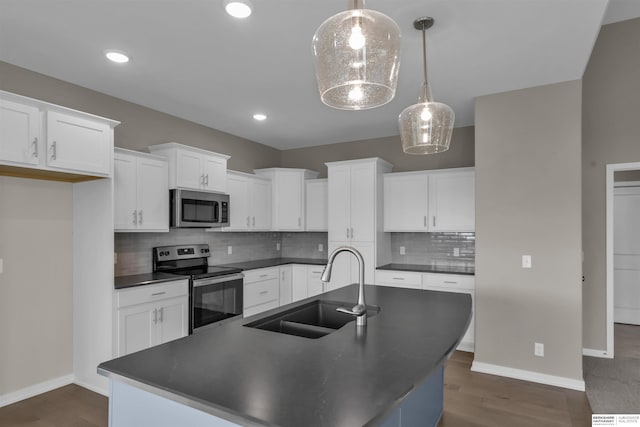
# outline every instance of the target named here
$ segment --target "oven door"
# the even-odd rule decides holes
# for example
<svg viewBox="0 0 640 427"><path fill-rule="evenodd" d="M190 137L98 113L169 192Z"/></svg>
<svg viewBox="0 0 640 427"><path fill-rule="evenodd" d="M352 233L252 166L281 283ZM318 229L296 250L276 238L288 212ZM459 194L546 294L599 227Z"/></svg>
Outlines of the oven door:
<svg viewBox="0 0 640 427"><path fill-rule="evenodd" d="M240 315L242 315L243 305L243 273L235 274L211 278L194 280L192 288L190 314L190 333L197 332L202 328L223 320Z"/></svg>

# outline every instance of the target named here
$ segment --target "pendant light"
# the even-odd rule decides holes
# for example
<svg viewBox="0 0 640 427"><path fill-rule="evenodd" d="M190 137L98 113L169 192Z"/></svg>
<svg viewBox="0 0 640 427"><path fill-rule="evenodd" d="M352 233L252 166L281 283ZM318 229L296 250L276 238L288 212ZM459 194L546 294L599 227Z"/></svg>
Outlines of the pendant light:
<svg viewBox="0 0 640 427"><path fill-rule="evenodd" d="M430 28L434 22L433 18L425 17L414 20L414 28L422 31L424 79L421 95L418 100L419 102L406 108L399 116L399 127L403 150L407 154L430 154L442 152L449 149L455 117L453 110L446 104L433 101L430 87L428 83L427 72L426 29Z"/></svg>
<svg viewBox="0 0 640 427"><path fill-rule="evenodd" d="M382 13L364 8L364 0L350 0L351 9L332 16L319 26L313 38L313 47L316 76L321 99L324 104L334 108L346 110L357 110L373 108L386 104L393 99L396 90L400 56L400 31L398 25L390 18Z"/></svg>

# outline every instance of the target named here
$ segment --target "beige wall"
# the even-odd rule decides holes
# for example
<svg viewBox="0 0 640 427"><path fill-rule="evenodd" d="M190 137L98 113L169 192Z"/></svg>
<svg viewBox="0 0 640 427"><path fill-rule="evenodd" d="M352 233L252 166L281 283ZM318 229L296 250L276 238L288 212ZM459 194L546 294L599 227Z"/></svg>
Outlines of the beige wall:
<svg viewBox="0 0 640 427"><path fill-rule="evenodd" d="M581 230L580 156L581 146L581 81L563 83L480 97L476 100L475 157L476 185L476 343L475 362L479 362L582 381ZM532 255L532 269L521 269L521 255ZM534 356L534 342L545 344L545 358Z"/></svg>
<svg viewBox="0 0 640 427"><path fill-rule="evenodd" d="M640 44L640 18L602 27L583 78L583 142L582 165L583 174L582 191L583 200L582 206L584 262L583 270L585 278L583 299L584 343L585 349L606 350L606 227L605 178L606 164L634 162L640 161L640 119Z"/></svg>
<svg viewBox="0 0 640 427"><path fill-rule="evenodd" d="M241 138L135 104L21 68L0 61L0 89L120 121L120 125L115 128L115 146L137 150L143 150L150 145L168 142L177 142L232 156L228 164L230 169L251 172L256 168L279 166L280 160L280 151L276 149Z"/></svg>
<svg viewBox="0 0 640 427"><path fill-rule="evenodd" d="M4 177L0 177L0 256L4 261L4 272L0 276L0 396L42 382L72 374L72 184L56 182Z"/></svg>
<svg viewBox="0 0 640 427"><path fill-rule="evenodd" d="M446 152L428 156L420 155L408 155L403 153L399 136L335 144L306 148L286 150L282 152L282 166L305 168L320 172L322 177L326 177L326 171L325 162L372 157L380 157L394 165L393 172L460 167L474 166L474 128L471 126L454 129L450 149Z"/></svg>

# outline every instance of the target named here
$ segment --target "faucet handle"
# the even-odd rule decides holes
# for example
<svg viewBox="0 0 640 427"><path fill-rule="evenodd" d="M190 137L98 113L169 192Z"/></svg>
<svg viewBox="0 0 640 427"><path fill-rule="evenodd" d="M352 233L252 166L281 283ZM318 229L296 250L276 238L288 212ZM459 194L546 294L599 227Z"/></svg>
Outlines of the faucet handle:
<svg viewBox="0 0 640 427"><path fill-rule="evenodd" d="M356 304L358 305L353 306L351 310L347 309L348 308L341 307L337 308L336 311L340 312L354 316L361 316L365 314L366 314L366 308L364 305Z"/></svg>

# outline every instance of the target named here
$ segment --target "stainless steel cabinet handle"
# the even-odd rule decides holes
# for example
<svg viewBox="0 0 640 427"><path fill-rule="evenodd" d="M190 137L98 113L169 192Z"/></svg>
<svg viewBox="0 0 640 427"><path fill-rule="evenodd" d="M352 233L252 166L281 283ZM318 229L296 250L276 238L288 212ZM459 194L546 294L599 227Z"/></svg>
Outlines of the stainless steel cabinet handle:
<svg viewBox="0 0 640 427"><path fill-rule="evenodd" d="M137 223L137 212L135 209L133 212L133 224L136 225Z"/></svg>
<svg viewBox="0 0 640 427"><path fill-rule="evenodd" d="M204 187L205 181L205 176L203 173L200 178L200 182L202 186L203 185Z"/></svg>
<svg viewBox="0 0 640 427"><path fill-rule="evenodd" d="M153 323L156 324L158 320L157 311L157 309L154 309L154 316Z"/></svg>
<svg viewBox="0 0 640 427"><path fill-rule="evenodd" d="M263 274L263 275L258 276L261 278L269 277L268 276L267 274Z"/></svg>
<svg viewBox="0 0 640 427"><path fill-rule="evenodd" d="M351 231L351 239L355 238L354 237L354 230L352 226Z"/></svg>
<svg viewBox="0 0 640 427"><path fill-rule="evenodd" d="M432 224L434 228L436 225L436 218L437 217L433 216Z"/></svg>
<svg viewBox="0 0 640 427"><path fill-rule="evenodd" d="M32 157L38 158L38 138L36 137L32 143L34 148L32 155Z"/></svg>
<svg viewBox="0 0 640 427"><path fill-rule="evenodd" d="M445 284L456 284L459 282L453 281L444 281Z"/></svg>
<svg viewBox="0 0 640 427"><path fill-rule="evenodd" d="M252 220L252 224L255 228L255 216L253 216Z"/></svg>
<svg viewBox="0 0 640 427"><path fill-rule="evenodd" d="M163 322L163 308L162 306L159 310L160 314L159 318L159 322Z"/></svg>
<svg viewBox="0 0 640 427"><path fill-rule="evenodd" d="M205 185L208 186L209 184L209 176L210 175L206 174L206 178Z"/></svg>
<svg viewBox="0 0 640 427"><path fill-rule="evenodd" d="M165 292L160 292L154 293L153 292L151 296L157 296L166 294L166 290Z"/></svg>
<svg viewBox="0 0 640 427"><path fill-rule="evenodd" d="M425 214L424 219L424 227L427 227L427 217Z"/></svg>
<svg viewBox="0 0 640 427"><path fill-rule="evenodd" d="M349 236L349 228L346 228L346 237L348 240Z"/></svg>
<svg viewBox="0 0 640 427"><path fill-rule="evenodd" d="M267 294L269 292L267 291L261 291L260 294L261 295Z"/></svg>
<svg viewBox="0 0 640 427"><path fill-rule="evenodd" d="M57 154L57 144L54 140L51 146L52 154L52 160L56 160Z"/></svg>
<svg viewBox="0 0 640 427"><path fill-rule="evenodd" d="M399 277L394 277L391 279L396 280L405 280L405 278Z"/></svg>
<svg viewBox="0 0 640 427"><path fill-rule="evenodd" d="M248 228L250 225L250 216L247 216L247 219L246 224Z"/></svg>
<svg viewBox="0 0 640 427"><path fill-rule="evenodd" d="M138 221L140 225L143 223L143 211L138 211L139 221Z"/></svg>

